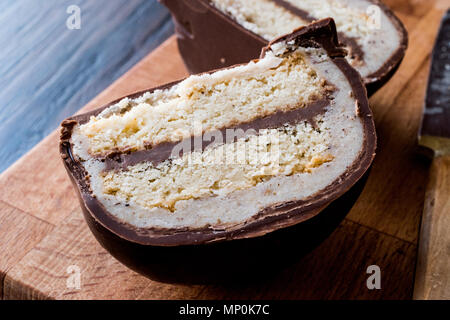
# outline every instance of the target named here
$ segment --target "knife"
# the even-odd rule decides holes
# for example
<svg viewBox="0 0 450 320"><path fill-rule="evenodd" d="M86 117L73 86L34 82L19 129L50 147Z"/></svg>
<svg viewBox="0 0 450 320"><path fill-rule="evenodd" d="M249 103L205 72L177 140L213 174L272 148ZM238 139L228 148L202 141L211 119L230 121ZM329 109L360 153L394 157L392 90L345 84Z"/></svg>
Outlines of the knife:
<svg viewBox="0 0 450 320"><path fill-rule="evenodd" d="M450 299L450 166L450 9L448 9L441 23L440 29L432 55L432 61L425 102L422 123L418 138L418 142L421 150L432 158L432 162L430 170L430 176L425 195L425 202L420 232L418 257L414 290L414 299Z"/></svg>

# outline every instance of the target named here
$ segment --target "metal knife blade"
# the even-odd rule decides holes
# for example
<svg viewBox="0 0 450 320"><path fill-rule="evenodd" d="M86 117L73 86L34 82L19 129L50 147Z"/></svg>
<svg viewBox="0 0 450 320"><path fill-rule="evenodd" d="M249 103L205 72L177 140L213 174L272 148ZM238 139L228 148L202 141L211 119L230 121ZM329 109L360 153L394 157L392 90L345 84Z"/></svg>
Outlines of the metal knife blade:
<svg viewBox="0 0 450 320"><path fill-rule="evenodd" d="M432 151L433 157L438 157L444 155L450 155L450 9L448 9L442 21L432 56L432 63L428 83L423 115L422 124L419 134L419 145Z"/></svg>

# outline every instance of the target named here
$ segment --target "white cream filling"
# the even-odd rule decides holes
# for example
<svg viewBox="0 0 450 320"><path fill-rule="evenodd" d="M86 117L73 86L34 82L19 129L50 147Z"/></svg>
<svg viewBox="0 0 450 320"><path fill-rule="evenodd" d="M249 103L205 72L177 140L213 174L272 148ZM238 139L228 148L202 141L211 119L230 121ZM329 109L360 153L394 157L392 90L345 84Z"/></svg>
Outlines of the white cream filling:
<svg viewBox="0 0 450 320"><path fill-rule="evenodd" d="M380 69L396 51L400 44L400 37L396 28L392 22L381 9L369 1L362 0L284 0L305 11L317 19L331 17L335 20L338 31L355 40L361 47L364 53L364 64L347 57L349 61L360 73L362 77L366 77ZM231 16L240 24L247 29L259 35L269 41L282 35L290 33L296 29L309 23L270 0L211 0L218 9Z"/></svg>

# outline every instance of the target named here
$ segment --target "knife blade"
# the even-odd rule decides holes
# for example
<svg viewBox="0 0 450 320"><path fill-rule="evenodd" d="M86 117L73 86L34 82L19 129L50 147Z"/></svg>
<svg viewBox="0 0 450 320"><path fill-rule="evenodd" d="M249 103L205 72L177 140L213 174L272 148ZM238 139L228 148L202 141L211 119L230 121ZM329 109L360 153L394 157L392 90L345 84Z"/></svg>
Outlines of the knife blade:
<svg viewBox="0 0 450 320"><path fill-rule="evenodd" d="M431 155L435 157L446 154L450 154L450 10L449 8L442 21L432 56L432 63L430 71L426 97L425 102L421 129L419 133L419 146L426 148L432 151Z"/></svg>
<svg viewBox="0 0 450 320"><path fill-rule="evenodd" d="M430 170L430 175L425 195L425 200L419 239L419 245L413 299L450 299L450 8L443 18L432 55L432 62L424 107L422 123L418 138L418 144L433 158Z"/></svg>

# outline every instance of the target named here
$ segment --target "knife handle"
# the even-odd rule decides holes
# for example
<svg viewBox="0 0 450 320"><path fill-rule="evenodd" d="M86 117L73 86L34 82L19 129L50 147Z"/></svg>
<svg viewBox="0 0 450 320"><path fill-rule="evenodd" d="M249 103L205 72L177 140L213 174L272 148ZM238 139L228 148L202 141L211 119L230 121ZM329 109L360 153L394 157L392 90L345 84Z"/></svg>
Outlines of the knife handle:
<svg viewBox="0 0 450 320"><path fill-rule="evenodd" d="M425 195L425 201L420 232L418 255L414 293L413 298L417 300L442 299L450 299L450 193L450 156L441 156L432 161L430 176Z"/></svg>

